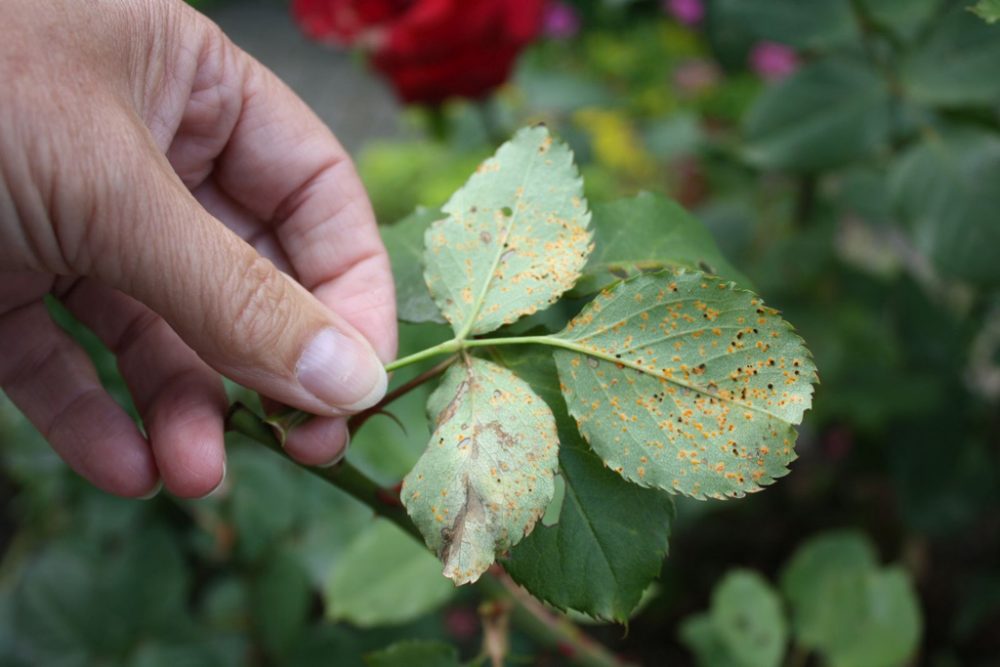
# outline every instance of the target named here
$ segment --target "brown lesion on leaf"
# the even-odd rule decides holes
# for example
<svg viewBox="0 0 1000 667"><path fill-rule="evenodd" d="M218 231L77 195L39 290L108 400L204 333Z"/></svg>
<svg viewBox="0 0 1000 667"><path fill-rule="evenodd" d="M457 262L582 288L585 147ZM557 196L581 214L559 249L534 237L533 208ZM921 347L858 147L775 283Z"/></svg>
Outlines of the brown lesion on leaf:
<svg viewBox="0 0 1000 667"><path fill-rule="evenodd" d="M507 432L499 421L494 420L486 423L477 422L473 428L473 440L478 442L478 439L484 431L492 432L496 438L499 445L505 449L510 449L516 447L519 441L517 437Z"/></svg>
<svg viewBox="0 0 1000 667"><path fill-rule="evenodd" d="M482 500L466 474L463 479L464 500L452 524L441 529L441 544L439 556L445 566L445 573L458 584L474 581L479 577L478 563L465 563L465 559L469 557L475 558L475 551L471 554L464 553L463 548L467 542L466 535L472 524L481 525L485 523L485 508Z"/></svg>
<svg viewBox="0 0 1000 667"><path fill-rule="evenodd" d="M435 423L435 427L437 428L453 419L458 409L461 407L465 394L469 391L470 387L475 380L470 370L467 370L467 378L460 383L455 395L446 407L439 414Z"/></svg>

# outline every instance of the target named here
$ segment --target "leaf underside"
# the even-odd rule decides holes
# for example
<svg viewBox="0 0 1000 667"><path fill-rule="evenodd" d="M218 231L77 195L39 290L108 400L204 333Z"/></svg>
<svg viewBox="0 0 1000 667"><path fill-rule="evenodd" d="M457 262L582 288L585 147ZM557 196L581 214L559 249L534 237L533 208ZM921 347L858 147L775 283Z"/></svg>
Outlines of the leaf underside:
<svg viewBox="0 0 1000 667"><path fill-rule="evenodd" d="M491 158L482 163L472 177L442 208L447 217L431 225L425 236L425 279L432 296L447 320L460 335L487 333L554 302L577 281L591 248L590 216L572 153L565 145L554 141L543 126L522 129Z"/></svg>
<svg viewBox="0 0 1000 667"><path fill-rule="evenodd" d="M795 427L810 406L816 375L815 365L800 338L779 315L751 293L702 274L665 272L639 276L602 292L557 336L568 349L556 350L555 357L567 404L583 435L608 466L632 482L700 498L738 497L758 489L787 473L787 466L794 458Z"/></svg>
<svg viewBox="0 0 1000 667"><path fill-rule="evenodd" d="M427 449L404 481L400 498L429 546L444 563L444 574L459 584L473 582L495 561L495 554L507 550L530 532L553 496L558 442L552 411L525 382L506 369L484 360L471 358L450 368L427 404L435 420L436 426Z"/></svg>

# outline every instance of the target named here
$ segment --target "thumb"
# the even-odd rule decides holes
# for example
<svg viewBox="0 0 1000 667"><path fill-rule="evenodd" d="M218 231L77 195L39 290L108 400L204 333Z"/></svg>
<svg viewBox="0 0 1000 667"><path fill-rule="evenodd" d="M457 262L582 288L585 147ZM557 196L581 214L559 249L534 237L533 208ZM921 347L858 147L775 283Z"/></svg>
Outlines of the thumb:
<svg viewBox="0 0 1000 667"><path fill-rule="evenodd" d="M352 413L374 405L385 393L387 381L385 370L369 343L361 334L208 213L199 204L160 157L158 166L144 170L149 177L137 196L143 200L130 214L118 212L117 219L94 221L116 237L93 267L96 277L137 298L166 320L187 344L220 373L271 398L303 410L324 415Z"/></svg>

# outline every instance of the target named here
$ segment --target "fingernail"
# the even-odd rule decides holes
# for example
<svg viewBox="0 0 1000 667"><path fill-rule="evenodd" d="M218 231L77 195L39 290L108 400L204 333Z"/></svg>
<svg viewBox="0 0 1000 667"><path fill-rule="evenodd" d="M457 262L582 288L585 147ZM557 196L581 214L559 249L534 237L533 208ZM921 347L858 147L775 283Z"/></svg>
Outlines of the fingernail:
<svg viewBox="0 0 1000 667"><path fill-rule="evenodd" d="M215 497L218 492L222 489L225 484L227 475L227 464L226 460L223 460L223 468L221 477L219 481L215 487L208 493L201 498Z"/></svg>
<svg viewBox="0 0 1000 667"><path fill-rule="evenodd" d="M384 368L372 351L358 342L333 329L325 329L313 338L302 353L295 372L302 387L329 406L353 412L365 409L377 403L384 395L387 385L387 377Z"/></svg>
<svg viewBox="0 0 1000 667"><path fill-rule="evenodd" d="M346 456L350 443L351 437L349 432L347 432L345 441L343 447L329 462L316 466L320 468L329 468L334 466L341 462Z"/></svg>
<svg viewBox="0 0 1000 667"><path fill-rule="evenodd" d="M149 500L157 496L163 488L163 482L161 478L157 483L150 492L144 495L137 498L139 500Z"/></svg>

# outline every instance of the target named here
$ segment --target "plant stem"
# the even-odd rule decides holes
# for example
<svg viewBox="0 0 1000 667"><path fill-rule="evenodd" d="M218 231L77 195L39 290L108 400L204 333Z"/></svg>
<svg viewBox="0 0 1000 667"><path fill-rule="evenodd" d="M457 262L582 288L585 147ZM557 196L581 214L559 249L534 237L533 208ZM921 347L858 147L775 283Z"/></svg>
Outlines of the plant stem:
<svg viewBox="0 0 1000 667"><path fill-rule="evenodd" d="M392 491L383 488L345 461L328 468L305 466L293 460L281 445L272 428L257 414L241 403L235 403L230 409L226 422L226 430L237 432L267 447L273 451L340 489L369 507L377 515L389 520L422 543L423 539L417 529Z"/></svg>
<svg viewBox="0 0 1000 667"><path fill-rule="evenodd" d="M412 379L387 393L379 403L355 415L348 420L349 432L353 435L370 417L382 413L386 406L423 384L444 372L447 368L457 360L458 356L452 356L421 373Z"/></svg>
<svg viewBox="0 0 1000 667"><path fill-rule="evenodd" d="M563 652L572 663L583 667L629 667L629 663L620 660L570 621L545 607L517 584L501 568L496 567L480 581L491 593L503 595L514 603L513 618L523 630L542 643ZM391 521L422 544L423 538L391 490L383 488L345 461L329 468L309 467L294 461L282 447L272 427L245 405L237 402L231 406L226 422L226 430L239 433L265 446L295 464L345 492L367 506L378 516ZM455 361L453 357L430 369L407 384L423 381L441 372ZM497 339L513 343L534 343L546 337L523 337L519 339ZM483 345L488 344L486 340L474 342Z"/></svg>
<svg viewBox="0 0 1000 667"><path fill-rule="evenodd" d="M458 337L396 360L386 365L386 371L391 372L438 355L455 353L467 348L499 345L540 343L559 346L558 340L547 336L522 336L518 337L488 338L482 339L464 339Z"/></svg>
<svg viewBox="0 0 1000 667"><path fill-rule="evenodd" d="M391 372L400 368L419 362L437 355L459 352L463 344L457 339L452 339L410 355L395 360L387 364L385 368L387 372Z"/></svg>
<svg viewBox="0 0 1000 667"><path fill-rule="evenodd" d="M601 644L585 633L570 620L546 607L512 580L509 575L498 566L490 569L490 577L481 580L487 589L511 599L515 604L512 613L512 620L537 641L559 651L573 664L583 667L634 667L634 665L617 657Z"/></svg>
<svg viewBox="0 0 1000 667"><path fill-rule="evenodd" d="M433 355L448 352L464 351L471 348L513 345L538 344L572 351L622 366L632 368L641 372L648 373L650 369L625 359L621 359L593 348L589 348L574 341L551 335L535 335L531 336L517 336L494 338L468 339L464 340L454 339L394 362L389 366L399 367L425 359ZM674 383L685 387L689 385L674 379Z"/></svg>

